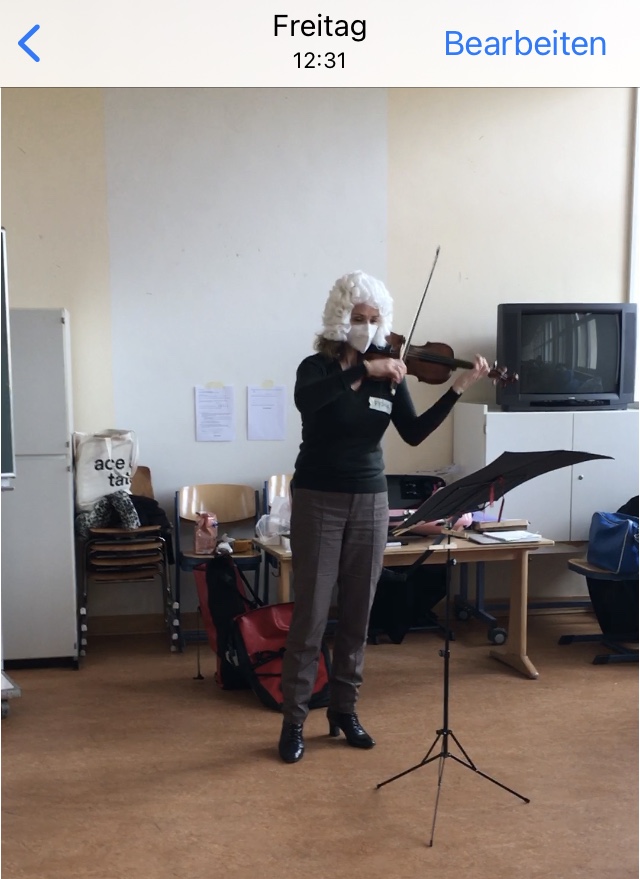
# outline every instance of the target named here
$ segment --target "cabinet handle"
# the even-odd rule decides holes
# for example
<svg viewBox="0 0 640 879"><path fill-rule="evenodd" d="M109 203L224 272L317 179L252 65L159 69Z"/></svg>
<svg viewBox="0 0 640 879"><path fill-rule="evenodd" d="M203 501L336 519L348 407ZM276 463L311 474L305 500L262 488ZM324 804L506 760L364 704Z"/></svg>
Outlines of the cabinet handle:
<svg viewBox="0 0 640 879"><path fill-rule="evenodd" d="M578 475L578 480L580 481L584 479L584 476L582 475Z"/></svg>

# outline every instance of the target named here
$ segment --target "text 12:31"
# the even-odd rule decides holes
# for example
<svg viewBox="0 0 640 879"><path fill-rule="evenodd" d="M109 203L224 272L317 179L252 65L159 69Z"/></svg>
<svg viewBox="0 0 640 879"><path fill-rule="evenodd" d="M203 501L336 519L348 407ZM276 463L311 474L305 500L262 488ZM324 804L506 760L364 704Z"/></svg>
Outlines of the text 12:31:
<svg viewBox="0 0 640 879"><path fill-rule="evenodd" d="M323 54L311 52L302 53L298 52L293 55L299 69L303 68L310 69L324 67L329 69L337 67L344 69L345 53L340 53L328 52Z"/></svg>

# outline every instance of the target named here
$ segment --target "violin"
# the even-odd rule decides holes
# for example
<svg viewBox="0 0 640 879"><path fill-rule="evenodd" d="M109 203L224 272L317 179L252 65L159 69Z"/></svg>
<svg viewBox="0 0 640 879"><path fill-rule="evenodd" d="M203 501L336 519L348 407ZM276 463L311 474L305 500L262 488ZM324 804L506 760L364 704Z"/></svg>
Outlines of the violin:
<svg viewBox="0 0 640 879"><path fill-rule="evenodd" d="M403 359L407 368L407 374L415 376L419 381L435 385L442 384L450 378L453 371L457 369L474 369L474 363L456 358L453 349L447 343L429 342L423 345L409 345L403 355L402 350L406 341L403 336L392 332L386 339L387 345L383 348L372 347L364 354L364 359L374 359L384 357L396 359ZM503 386L518 381L518 374L509 374L505 367L499 367L496 362L487 377Z"/></svg>
<svg viewBox="0 0 640 879"><path fill-rule="evenodd" d="M402 336L392 332L386 338L386 347L380 349L371 346L364 356L365 359L374 359L384 357L403 360L407 368L407 374L417 377L419 381L431 384L442 384L450 378L452 371L458 368L473 369L475 363L455 358L453 350L448 344L428 342L421 346L412 345L411 341L439 256L440 248L438 245L428 279L411 326L408 341ZM500 382L501 386L518 381L519 377L515 374L509 375L505 367L499 367L496 361L487 376L496 384Z"/></svg>

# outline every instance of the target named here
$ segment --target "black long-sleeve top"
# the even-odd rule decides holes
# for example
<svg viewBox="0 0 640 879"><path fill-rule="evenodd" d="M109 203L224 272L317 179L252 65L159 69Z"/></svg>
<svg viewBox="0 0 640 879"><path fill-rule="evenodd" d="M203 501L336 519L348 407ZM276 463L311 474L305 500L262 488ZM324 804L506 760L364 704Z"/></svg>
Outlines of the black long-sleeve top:
<svg viewBox="0 0 640 879"><path fill-rule="evenodd" d="M431 407L421 415L417 415L405 382L398 385L394 395L390 382L370 379L363 362L344 370L337 361L316 354L306 358L298 367L294 395L295 404L302 416L302 440L296 462L292 483L294 487L328 491L355 493L373 493L387 490L381 440L390 422L394 424L403 440L413 446L418 445L442 423L460 396L450 389ZM356 391L350 386L358 380L363 380Z"/></svg>

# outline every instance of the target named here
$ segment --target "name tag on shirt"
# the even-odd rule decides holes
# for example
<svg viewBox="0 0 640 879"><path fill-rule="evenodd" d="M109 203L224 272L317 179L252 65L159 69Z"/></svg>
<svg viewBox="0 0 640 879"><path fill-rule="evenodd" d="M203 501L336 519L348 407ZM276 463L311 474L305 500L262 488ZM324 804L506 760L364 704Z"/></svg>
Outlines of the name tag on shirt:
<svg viewBox="0 0 640 879"><path fill-rule="evenodd" d="M388 400L380 398L369 396L369 405L372 409L383 412L387 414L390 414L392 410L392 402Z"/></svg>

